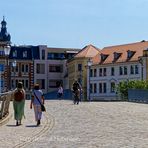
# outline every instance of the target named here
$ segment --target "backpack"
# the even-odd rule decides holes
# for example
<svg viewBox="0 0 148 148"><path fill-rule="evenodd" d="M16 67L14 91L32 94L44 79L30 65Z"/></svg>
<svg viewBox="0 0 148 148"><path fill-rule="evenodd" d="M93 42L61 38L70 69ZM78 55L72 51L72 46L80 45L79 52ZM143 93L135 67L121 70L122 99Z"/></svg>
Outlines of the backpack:
<svg viewBox="0 0 148 148"><path fill-rule="evenodd" d="M17 90L14 95L14 100L19 102L23 100L24 98L24 92L21 90Z"/></svg>

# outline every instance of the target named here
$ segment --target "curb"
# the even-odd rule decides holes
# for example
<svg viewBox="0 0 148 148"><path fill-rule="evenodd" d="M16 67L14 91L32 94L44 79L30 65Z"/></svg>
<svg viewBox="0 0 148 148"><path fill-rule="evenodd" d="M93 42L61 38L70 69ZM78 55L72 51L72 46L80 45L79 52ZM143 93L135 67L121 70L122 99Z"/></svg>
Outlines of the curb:
<svg viewBox="0 0 148 148"><path fill-rule="evenodd" d="M10 119L11 117L12 119L12 114L9 113L8 115L0 120L0 126L2 126L7 123Z"/></svg>

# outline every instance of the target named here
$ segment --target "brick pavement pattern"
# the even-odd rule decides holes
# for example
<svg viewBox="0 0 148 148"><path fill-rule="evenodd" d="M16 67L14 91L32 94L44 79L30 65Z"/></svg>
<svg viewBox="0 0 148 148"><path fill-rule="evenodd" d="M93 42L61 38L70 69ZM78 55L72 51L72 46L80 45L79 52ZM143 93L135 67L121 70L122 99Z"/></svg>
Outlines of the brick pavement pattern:
<svg viewBox="0 0 148 148"><path fill-rule="evenodd" d="M44 113L42 125L38 127L35 127L34 116L33 111L29 109L29 103L30 102L26 101L26 119L23 120L23 125L16 127L13 117L6 125L0 126L0 147L3 148L15 148L19 147L34 148L148 148L148 104L143 104L124 102L82 102L78 105L73 105L72 101L60 100L51 100L46 102L47 113Z"/></svg>

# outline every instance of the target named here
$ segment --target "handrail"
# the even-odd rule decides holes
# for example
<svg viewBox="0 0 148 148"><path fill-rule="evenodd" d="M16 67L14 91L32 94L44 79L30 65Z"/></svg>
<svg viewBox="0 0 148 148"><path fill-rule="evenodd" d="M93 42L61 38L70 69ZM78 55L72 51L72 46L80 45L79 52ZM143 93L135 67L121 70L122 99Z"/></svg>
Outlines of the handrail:
<svg viewBox="0 0 148 148"><path fill-rule="evenodd" d="M0 119L1 119L5 117L9 114L9 108L10 102L12 99L12 97L13 91L11 91L4 93L0 93Z"/></svg>

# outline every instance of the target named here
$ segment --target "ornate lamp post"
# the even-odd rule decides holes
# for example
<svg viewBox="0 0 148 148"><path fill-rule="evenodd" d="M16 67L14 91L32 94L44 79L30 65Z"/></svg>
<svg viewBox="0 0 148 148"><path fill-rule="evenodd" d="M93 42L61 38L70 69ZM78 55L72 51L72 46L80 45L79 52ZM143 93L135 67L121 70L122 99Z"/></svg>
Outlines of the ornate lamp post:
<svg viewBox="0 0 148 148"><path fill-rule="evenodd" d="M87 62L88 70L88 97L89 101L91 101L90 94L90 71L92 64L92 62L90 58L89 58Z"/></svg>
<svg viewBox="0 0 148 148"><path fill-rule="evenodd" d="M15 80L15 73L16 69L15 69L17 64L16 60L12 62L13 69L14 75L13 74L14 78L13 81L14 79L13 88L13 89L16 87L15 83L16 85Z"/></svg>
<svg viewBox="0 0 148 148"><path fill-rule="evenodd" d="M141 64L141 79L143 82L143 61L142 57L138 57L140 58L138 59L140 64Z"/></svg>
<svg viewBox="0 0 148 148"><path fill-rule="evenodd" d="M7 73L7 76L6 74L7 80L7 84L6 82L7 86L7 90L11 89L10 88L10 83L9 70L9 62L8 59L9 61L10 48L11 50L10 46L4 46L4 51L6 58L6 60L7 64L6 62L7 69L6 67L7 71L6 69Z"/></svg>

